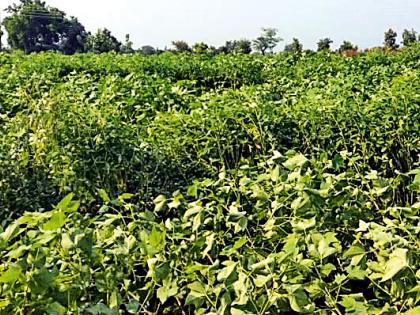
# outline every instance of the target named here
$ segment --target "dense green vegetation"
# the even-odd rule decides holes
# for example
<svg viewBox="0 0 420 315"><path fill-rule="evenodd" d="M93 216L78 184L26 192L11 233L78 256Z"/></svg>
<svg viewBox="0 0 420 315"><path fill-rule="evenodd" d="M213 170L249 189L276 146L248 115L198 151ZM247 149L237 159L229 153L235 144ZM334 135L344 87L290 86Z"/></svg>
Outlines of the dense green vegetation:
<svg viewBox="0 0 420 315"><path fill-rule="evenodd" d="M350 58L324 52L271 55L248 55L164 54L152 56L105 54L83 54L68 56L50 53L32 55L0 53L0 216L2 224L0 239L0 314L281 314L304 313L329 314L418 314L420 297L419 222L420 198L420 45L416 43L396 53L373 51Z"/></svg>

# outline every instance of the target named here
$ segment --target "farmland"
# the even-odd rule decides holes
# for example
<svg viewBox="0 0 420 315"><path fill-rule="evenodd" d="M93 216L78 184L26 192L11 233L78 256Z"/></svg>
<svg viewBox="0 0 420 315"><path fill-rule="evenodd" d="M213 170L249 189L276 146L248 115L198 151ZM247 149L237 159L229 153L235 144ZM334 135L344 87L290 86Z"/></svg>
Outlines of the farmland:
<svg viewBox="0 0 420 315"><path fill-rule="evenodd" d="M0 314L283 314L304 313L327 314L419 314L420 288L420 197L420 47L418 43L397 52L375 50L347 58L330 52L268 55L221 55L164 53L152 56L89 53L66 56L54 53L30 54L0 52Z"/></svg>

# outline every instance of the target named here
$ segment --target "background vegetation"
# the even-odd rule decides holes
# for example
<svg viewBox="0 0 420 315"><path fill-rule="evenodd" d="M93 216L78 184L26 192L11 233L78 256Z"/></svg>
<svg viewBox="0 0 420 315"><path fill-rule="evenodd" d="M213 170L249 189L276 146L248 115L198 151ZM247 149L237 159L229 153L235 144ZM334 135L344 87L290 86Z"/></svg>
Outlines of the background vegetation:
<svg viewBox="0 0 420 315"><path fill-rule="evenodd" d="M272 53L282 38L278 36L278 30L274 28L263 28L260 36L253 40L246 39L232 40L217 48L202 42L195 43L191 46L183 40L172 40L173 49L167 47L163 50L146 45L138 49L134 49L128 33L123 44L117 38L112 35L111 31L105 28L99 29L93 34L86 30L76 17L68 17L66 13L56 8L49 6L46 2L39 0L20 0L18 4L13 4L6 9L7 15L3 22L0 21L0 51L1 49L1 38L4 33L2 27L6 30L9 49L16 50L22 50L26 53L38 52L51 50L60 52L64 54L70 54L88 52L100 53L109 52L116 52L129 54L136 53L147 55L157 54L167 51L178 53L188 52L196 54L219 54L238 53L249 54L253 51L260 54ZM397 40L398 35L394 30L390 29L384 33L384 48L395 50L399 48ZM402 34L402 44L407 47L420 40L420 36L414 29L410 30L405 29ZM343 54L356 54L359 48L348 41L344 41L336 52ZM284 51L289 52L300 53L303 48L298 39L294 38L292 43L286 44ZM317 42L317 51L323 51L330 50L333 40L329 38L323 38Z"/></svg>
<svg viewBox="0 0 420 315"><path fill-rule="evenodd" d="M420 48L415 30L403 32L402 49L392 28L384 34L384 47L363 52L346 40L334 54L330 37L319 40L317 52L305 50L297 38L281 54L271 53L281 39L275 29L266 28L256 40L233 40L218 48L200 42L191 46L183 40L174 40L172 50L162 51L146 45L136 52L128 34L123 44L105 28L91 35L75 18L38 0L25 0L8 8L9 14L4 23L11 51L0 52L0 309L0 314L296 314L420 314L420 198Z"/></svg>

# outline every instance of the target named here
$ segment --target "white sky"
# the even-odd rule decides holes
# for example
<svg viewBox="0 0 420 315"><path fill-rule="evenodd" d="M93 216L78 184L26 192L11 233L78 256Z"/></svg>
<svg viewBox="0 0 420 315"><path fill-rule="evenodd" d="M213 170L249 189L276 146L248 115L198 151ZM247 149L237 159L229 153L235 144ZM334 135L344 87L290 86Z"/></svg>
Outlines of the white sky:
<svg viewBox="0 0 420 315"><path fill-rule="evenodd" d="M420 0L218 0L151 0L46 0L47 4L58 8L70 15L77 16L89 31L94 31L98 28L106 27L123 42L125 34L129 33L135 47L150 45L161 48L170 47L173 40L185 40L190 43L202 41L215 46L220 46L227 40L246 38L253 39L259 34L261 27L273 27L278 28L280 36L286 40L279 45L280 49L294 37L299 38L306 48L314 48L320 38L329 37L333 40L335 48L344 40L349 40L362 48L381 45L384 33L390 26L400 34L404 28L413 28L420 32ZM0 0L0 8L3 9L17 0Z"/></svg>

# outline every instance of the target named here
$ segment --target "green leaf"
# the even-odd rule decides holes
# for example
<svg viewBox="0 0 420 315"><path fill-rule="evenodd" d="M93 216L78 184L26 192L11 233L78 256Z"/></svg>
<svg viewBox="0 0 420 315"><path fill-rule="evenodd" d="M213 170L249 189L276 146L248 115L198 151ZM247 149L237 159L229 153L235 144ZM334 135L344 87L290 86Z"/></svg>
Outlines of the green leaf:
<svg viewBox="0 0 420 315"><path fill-rule="evenodd" d="M332 166L335 170L339 170L340 168L344 167L344 160L342 156L337 154L338 155L335 155L332 161Z"/></svg>
<svg viewBox="0 0 420 315"><path fill-rule="evenodd" d="M60 212L54 212L50 220L45 223L42 227L43 230L48 231L56 230L60 228L66 224L67 220L67 219L64 213L60 211Z"/></svg>
<svg viewBox="0 0 420 315"><path fill-rule="evenodd" d="M417 169L417 174L416 174L414 179L410 186L410 189L414 190L412 191L420 192L420 169Z"/></svg>
<svg viewBox="0 0 420 315"><path fill-rule="evenodd" d="M192 184L194 185L190 185L187 189L187 195L193 197L197 198L198 193L198 189L197 184Z"/></svg>
<svg viewBox="0 0 420 315"><path fill-rule="evenodd" d="M136 195L129 193L124 193L118 196L118 200L124 201L130 199L134 197Z"/></svg>
<svg viewBox="0 0 420 315"><path fill-rule="evenodd" d="M148 238L151 248L151 252L148 254L153 255L161 251L164 249L166 243L165 239L166 235L165 231L161 232L155 227L154 226Z"/></svg>
<svg viewBox="0 0 420 315"><path fill-rule="evenodd" d="M30 250L32 246L30 245L22 245L17 248L13 250L9 251L9 253L5 256L12 258L12 259L16 259L22 256L22 255L25 251Z"/></svg>
<svg viewBox="0 0 420 315"><path fill-rule="evenodd" d="M280 167L278 164L272 171L271 175L271 179L273 182L277 182L279 178L280 171Z"/></svg>
<svg viewBox="0 0 420 315"><path fill-rule="evenodd" d="M179 289L175 286L170 287L162 286L157 291L157 296L161 302L161 303L165 303L169 297L171 297L177 294L178 290Z"/></svg>
<svg viewBox="0 0 420 315"><path fill-rule="evenodd" d="M204 303L205 299L205 295L196 291L191 290L186 299L185 304L188 305L194 305L196 309L197 308L198 308Z"/></svg>
<svg viewBox="0 0 420 315"><path fill-rule="evenodd" d="M297 287L297 289L288 289L289 293L288 297L291 308L296 312L301 313L308 313L313 311L313 307L310 303L310 301L307 296L303 289L297 285L295 286L290 286L293 287Z"/></svg>
<svg viewBox="0 0 420 315"><path fill-rule="evenodd" d="M333 264L329 263L326 264L321 266L321 273L324 277L328 277L329 276L331 272L336 270L336 268Z"/></svg>
<svg viewBox="0 0 420 315"><path fill-rule="evenodd" d="M348 277L349 279L358 280L364 280L366 276L366 270L361 269L357 267L349 269L348 273Z"/></svg>
<svg viewBox="0 0 420 315"><path fill-rule="evenodd" d="M195 232L199 229L202 224L201 223L201 213L198 213L194 218L193 220L192 231Z"/></svg>
<svg viewBox="0 0 420 315"><path fill-rule="evenodd" d="M287 235L283 249L283 250L286 254L290 254L294 253L297 249L297 246L300 239L300 237L298 234L294 233L295 234L291 234Z"/></svg>
<svg viewBox="0 0 420 315"><path fill-rule="evenodd" d="M160 287L157 291L157 296L161 303L165 303L168 298L168 293L169 289L164 287Z"/></svg>
<svg viewBox="0 0 420 315"><path fill-rule="evenodd" d="M363 246L359 244L355 244L357 245L353 245L344 253L344 257L352 257L358 255L365 254L365 250Z"/></svg>
<svg viewBox="0 0 420 315"><path fill-rule="evenodd" d="M115 315L119 314L115 311L114 311L102 303L99 303L86 309L86 311L93 315Z"/></svg>
<svg viewBox="0 0 420 315"><path fill-rule="evenodd" d="M329 256L333 254L337 251L336 248L329 246L331 242L326 235L324 239L323 237L319 242L318 247L317 249L321 259L324 259Z"/></svg>
<svg viewBox="0 0 420 315"><path fill-rule="evenodd" d="M199 294L205 295L206 294L206 290L202 283L196 281L192 283L187 285L187 289L188 288L193 291L194 291Z"/></svg>
<svg viewBox="0 0 420 315"><path fill-rule="evenodd" d="M19 278L22 274L22 270L20 266L18 265L12 265L7 271L3 272L0 276L0 283L12 283L18 280Z"/></svg>
<svg viewBox="0 0 420 315"><path fill-rule="evenodd" d="M0 309L4 308L11 304L10 300L0 300Z"/></svg>
<svg viewBox="0 0 420 315"><path fill-rule="evenodd" d="M225 280L232 274L236 267L238 263L236 262L234 263L230 261L228 266L222 269L219 272L217 276L217 280L220 282L224 281Z"/></svg>
<svg viewBox="0 0 420 315"><path fill-rule="evenodd" d="M113 309L119 306L118 295L118 293L115 289L111 294L109 300L109 304L110 308L114 308Z"/></svg>
<svg viewBox="0 0 420 315"><path fill-rule="evenodd" d="M309 199L307 198L302 197L298 197L291 203L291 207L293 210L297 210L301 208L307 203Z"/></svg>
<svg viewBox="0 0 420 315"><path fill-rule="evenodd" d="M65 211L68 207L72 201L73 197L74 197L74 193L70 193L65 197L57 204L56 209L62 210Z"/></svg>
<svg viewBox="0 0 420 315"><path fill-rule="evenodd" d="M350 296L352 295L345 295L340 303L345 309L346 310L346 314L355 314L353 315L362 314L368 314L368 310L364 302L358 301L354 298L358 298L363 299L363 296L356 295Z"/></svg>
<svg viewBox="0 0 420 315"><path fill-rule="evenodd" d="M394 277L397 273L403 269L408 266L407 253L407 249L397 248L391 253L390 258L387 263L385 268L385 272L381 281L382 282L386 281Z"/></svg>
<svg viewBox="0 0 420 315"><path fill-rule="evenodd" d="M250 314L246 312L236 308L231 308L230 314L233 315L245 315Z"/></svg>
<svg viewBox="0 0 420 315"><path fill-rule="evenodd" d="M48 306L46 310L46 314L51 315L64 315L67 313L67 309L59 303L58 302L54 302Z"/></svg>
<svg viewBox="0 0 420 315"><path fill-rule="evenodd" d="M71 236L67 233L63 233L61 236L61 245L63 248L63 249L67 251L73 247L74 247L74 244L70 237Z"/></svg>
<svg viewBox="0 0 420 315"><path fill-rule="evenodd" d="M257 275L254 280L254 285L255 283L256 287L262 287L273 278L272 277L271 275L264 276L262 275Z"/></svg>
<svg viewBox="0 0 420 315"><path fill-rule="evenodd" d="M233 248L232 246L232 250L237 250L241 248L242 246L246 244L248 240L246 236L244 236L242 237L235 242Z"/></svg>
<svg viewBox="0 0 420 315"><path fill-rule="evenodd" d="M283 163L284 167L285 167L290 170L293 170L298 167L302 167L308 160L303 154L297 154Z"/></svg>
<svg viewBox="0 0 420 315"><path fill-rule="evenodd" d="M158 197L153 200L153 201L155 205L154 211L157 212L158 212L162 211L165 206L167 202L167 198L163 195L159 195Z"/></svg>
<svg viewBox="0 0 420 315"><path fill-rule="evenodd" d="M107 193L104 189L98 189L98 193L101 198L105 203L109 203L111 201Z"/></svg>
<svg viewBox="0 0 420 315"><path fill-rule="evenodd" d="M20 225L18 221L17 223L15 220L15 222L9 225L6 229L0 236L5 242L7 242L12 238L18 233L17 229L19 226Z"/></svg>
<svg viewBox="0 0 420 315"><path fill-rule="evenodd" d="M268 267L270 265L275 261L275 257L273 256L268 256L268 257L261 261L252 265L251 264L251 269L254 270L256 270Z"/></svg>
<svg viewBox="0 0 420 315"><path fill-rule="evenodd" d="M293 227L299 231L303 231L311 228L315 226L316 224L316 218L314 217L311 218L298 221L292 221L291 223L292 227Z"/></svg>
<svg viewBox="0 0 420 315"><path fill-rule="evenodd" d="M416 315L420 314L420 306L416 306L418 307L414 307L414 308L403 313L400 314L402 315Z"/></svg>
<svg viewBox="0 0 420 315"><path fill-rule="evenodd" d="M192 203L186 212L185 212L183 217L184 221L187 221L188 218L193 215L199 213L202 209L202 208L199 204L195 203L193 205Z"/></svg>

